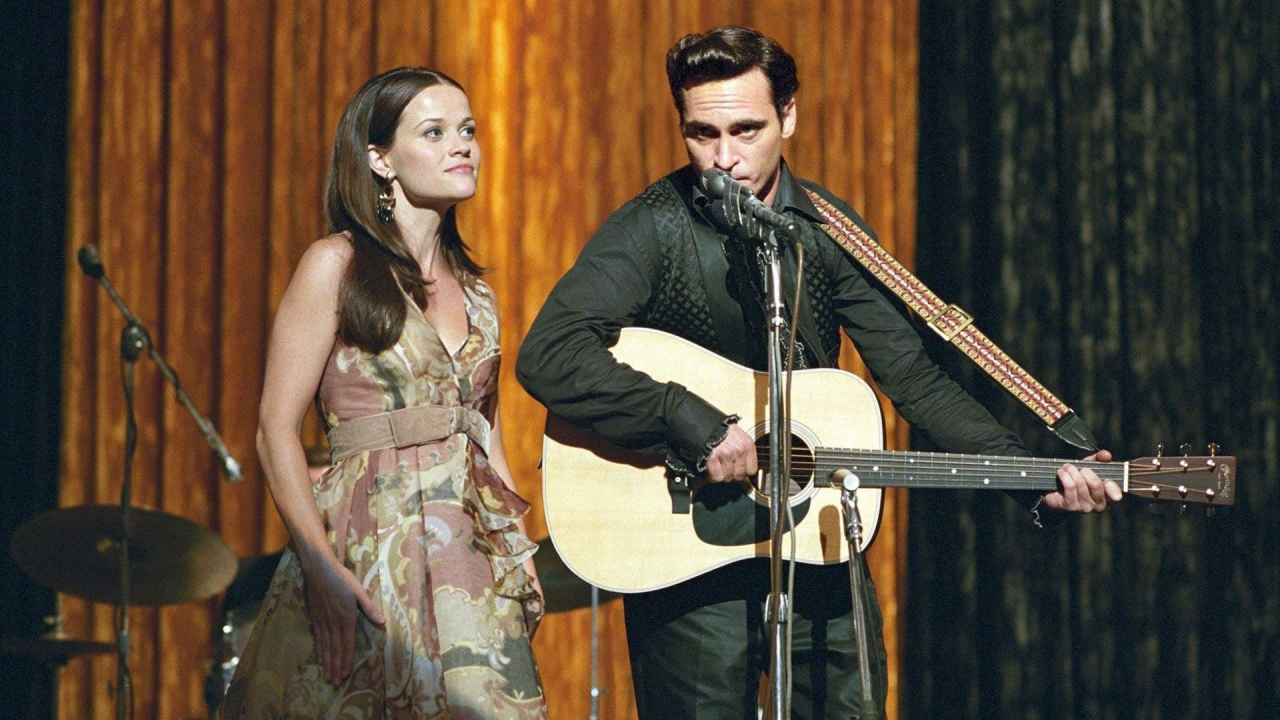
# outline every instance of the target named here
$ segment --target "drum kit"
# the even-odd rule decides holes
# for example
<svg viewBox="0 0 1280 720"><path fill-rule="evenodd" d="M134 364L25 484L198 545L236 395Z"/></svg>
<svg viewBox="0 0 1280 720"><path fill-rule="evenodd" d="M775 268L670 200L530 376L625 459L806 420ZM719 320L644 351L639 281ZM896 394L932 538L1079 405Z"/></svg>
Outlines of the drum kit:
<svg viewBox="0 0 1280 720"><path fill-rule="evenodd" d="M129 606L155 607L201 601L225 591L221 605L221 620L215 632L205 695L211 714L220 703L246 645L250 632L283 551L239 560L223 539L213 531L190 520L154 510L130 508L128 532L123 531L120 506L100 505L55 509L28 520L13 535L9 547L16 564L39 584L64 594L99 603L122 605L120 562L122 539L128 537ZM585 583L568 569L548 537L540 541L535 560L548 614L592 607L592 707L600 697L597 682L598 649L596 613L599 603L617 597ZM62 631L60 619L53 618L51 631L40 636L4 638L3 653L42 660L52 671L55 708L58 675L62 667L77 657L118 652L117 643L69 637Z"/></svg>
<svg viewBox="0 0 1280 720"><path fill-rule="evenodd" d="M9 549L17 565L34 580L50 589L86 600L118 606L161 606L203 600L224 590L236 574L236 558L230 547L214 532L190 520L153 510L107 505L61 508L28 519L12 536ZM68 637L62 630L60 617L51 618L52 630L41 636L4 638L2 648L5 654L35 658L51 668L53 708L56 713L60 669L77 656L119 653L121 663L127 662L127 635L110 642Z"/></svg>

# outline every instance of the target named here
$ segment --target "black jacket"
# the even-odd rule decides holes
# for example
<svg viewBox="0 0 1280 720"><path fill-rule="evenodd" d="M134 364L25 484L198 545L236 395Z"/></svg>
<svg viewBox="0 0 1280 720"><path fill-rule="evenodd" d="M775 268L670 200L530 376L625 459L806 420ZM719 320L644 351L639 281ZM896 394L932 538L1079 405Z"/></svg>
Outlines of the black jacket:
<svg viewBox="0 0 1280 720"><path fill-rule="evenodd" d="M679 334L738 363L762 370L764 328L751 322L758 298L747 298L729 257L730 231L719 231L690 166L667 176L613 214L587 244L575 264L555 286L520 348L515 374L524 387L551 412L622 447L679 458L699 465L723 433L727 414L680 385L660 383L614 360L607 350L624 326L647 326ZM803 189L811 188L865 228L865 223L848 205L817 184L796 179L783 162L774 209L796 219L808 257L800 334L807 344L811 364L834 366L838 349L838 326L844 329L880 387L907 421L949 452L1027 455L1020 441L938 368L925 352L917 332L874 280L818 227L820 217ZM682 201L676 209L653 199L664 194Z"/></svg>

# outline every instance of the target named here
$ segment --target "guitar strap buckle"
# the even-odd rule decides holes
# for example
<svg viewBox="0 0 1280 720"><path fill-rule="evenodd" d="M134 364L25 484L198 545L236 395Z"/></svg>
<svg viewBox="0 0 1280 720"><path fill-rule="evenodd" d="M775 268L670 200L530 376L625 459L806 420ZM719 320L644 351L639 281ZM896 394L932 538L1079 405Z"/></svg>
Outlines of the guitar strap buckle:
<svg viewBox="0 0 1280 720"><path fill-rule="evenodd" d="M927 320L927 325L948 342L952 342L957 335L973 323L973 316L955 304L949 304L933 317ZM953 312L958 319L945 324L941 321Z"/></svg>

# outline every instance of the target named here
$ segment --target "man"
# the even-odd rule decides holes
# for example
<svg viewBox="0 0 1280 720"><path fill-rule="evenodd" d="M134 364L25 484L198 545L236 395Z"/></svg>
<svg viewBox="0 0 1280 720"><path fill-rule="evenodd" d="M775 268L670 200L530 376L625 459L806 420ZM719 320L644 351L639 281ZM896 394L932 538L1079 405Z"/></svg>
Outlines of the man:
<svg viewBox="0 0 1280 720"><path fill-rule="evenodd" d="M732 417L678 384L662 384L614 360L607 350L624 326L647 326L680 335L740 364L760 370L767 368L761 268L750 239L726 222L723 206L700 189L698 175L711 167L723 171L797 226L794 241L806 246L806 277L796 347L802 367L835 366L843 326L880 386L907 420L949 452L1027 454L1018 440L929 360L915 331L862 269L818 227L819 214L804 190L810 188L865 228L865 224L848 205L817 184L796 179L781 158L782 141L797 129L795 62L776 42L751 29L721 28L681 39L667 54L667 73L691 164L660 180L609 218L551 293L521 349L516 370L520 382L553 413L616 444L664 456L675 473L705 473L712 483L752 477L758 470L753 438ZM767 560L751 558L665 589L625 596L625 611L634 682L640 718L756 718L758 680L768 661L768 630L761 611L770 586ZM798 717L848 718L858 715L860 696L847 565L797 566L792 621L793 712ZM1041 508L1091 513L1120 498L1119 488L1069 464L1059 472L1060 490L1028 501L1038 522ZM884 649L877 603L868 578L864 602L871 616L874 701L882 713L886 689ZM783 264L793 271L796 257L787 251Z"/></svg>

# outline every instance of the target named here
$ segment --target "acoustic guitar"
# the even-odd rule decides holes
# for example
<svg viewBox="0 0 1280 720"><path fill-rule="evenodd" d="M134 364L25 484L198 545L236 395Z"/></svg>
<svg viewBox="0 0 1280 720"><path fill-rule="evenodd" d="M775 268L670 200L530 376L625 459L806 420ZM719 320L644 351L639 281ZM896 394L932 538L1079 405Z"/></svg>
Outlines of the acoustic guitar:
<svg viewBox="0 0 1280 720"><path fill-rule="evenodd" d="M1057 486L1056 473L1065 461L1092 468L1101 478L1115 481L1127 494L1161 501L1229 507L1235 500L1235 457L1217 455L1214 446L1209 456L1159 456L1107 463L1072 460L884 450L881 410L872 389L860 377L837 369L796 370L792 380L792 465L788 492L797 561L819 565L848 561L839 489L829 478L842 468L859 477L858 506L864 530L864 548L875 537L884 487L1054 490ZM769 479L763 470L752 483L717 483L669 476L661 457L624 450L551 415L544 440L543 493L549 533L567 567L586 581L609 591L628 593L663 588L741 559L769 556ZM761 467L768 468L768 378L674 335L643 328L626 328L611 351L616 359L661 381L683 384L718 408L741 416L740 426L756 437Z"/></svg>

